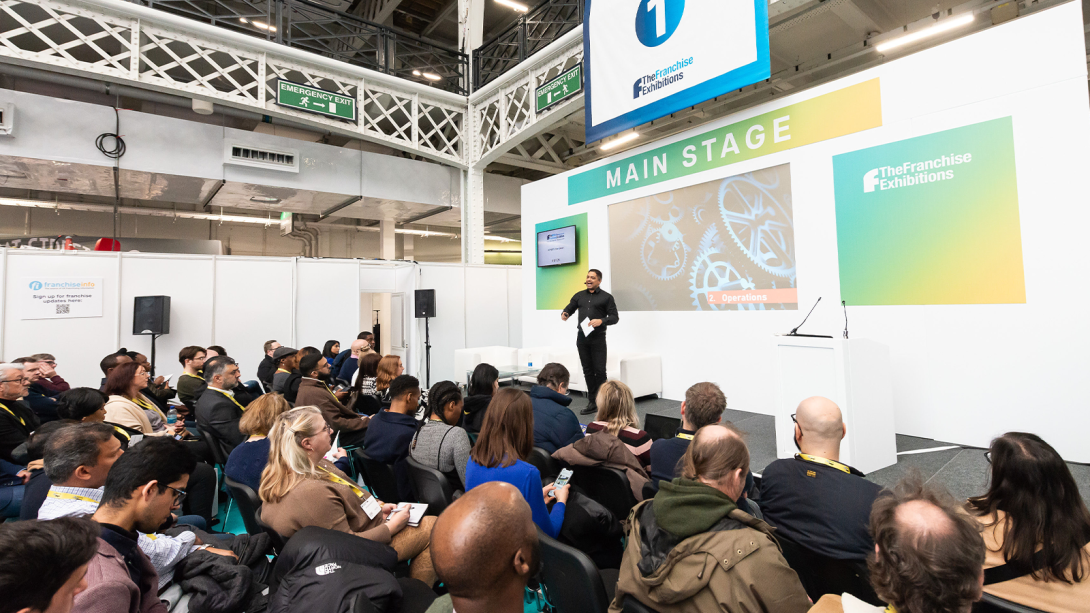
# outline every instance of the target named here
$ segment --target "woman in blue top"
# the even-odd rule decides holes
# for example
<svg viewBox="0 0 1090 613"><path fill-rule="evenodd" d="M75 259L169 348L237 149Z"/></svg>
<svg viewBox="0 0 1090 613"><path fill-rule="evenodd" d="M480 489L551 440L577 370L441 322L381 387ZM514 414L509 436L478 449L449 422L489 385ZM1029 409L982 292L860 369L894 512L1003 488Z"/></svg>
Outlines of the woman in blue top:
<svg viewBox="0 0 1090 613"><path fill-rule="evenodd" d="M466 491L484 483L494 481L506 482L518 488L531 507L533 522L552 538L557 538L564 520L565 509L570 486L558 488L551 484L541 489L541 475L537 468L525 461L533 447L533 407L529 396L517 389L505 388L497 391L487 409L482 428L466 469ZM554 499L555 504L550 511L546 505Z"/></svg>

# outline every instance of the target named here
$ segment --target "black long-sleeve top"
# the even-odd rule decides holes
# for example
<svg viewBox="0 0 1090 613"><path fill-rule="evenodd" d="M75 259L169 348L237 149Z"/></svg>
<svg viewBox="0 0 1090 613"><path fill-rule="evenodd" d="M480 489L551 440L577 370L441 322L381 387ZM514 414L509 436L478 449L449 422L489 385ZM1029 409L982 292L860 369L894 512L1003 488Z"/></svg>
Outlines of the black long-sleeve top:
<svg viewBox="0 0 1090 613"><path fill-rule="evenodd" d="M603 324L594 330L590 335L593 336L606 333L606 327L618 323L619 317L615 301L612 295L598 288L593 293L589 290L584 290L574 294L569 304L562 311L570 315L578 311L577 321L581 322L585 318L602 320ZM578 334L582 335L581 328Z"/></svg>

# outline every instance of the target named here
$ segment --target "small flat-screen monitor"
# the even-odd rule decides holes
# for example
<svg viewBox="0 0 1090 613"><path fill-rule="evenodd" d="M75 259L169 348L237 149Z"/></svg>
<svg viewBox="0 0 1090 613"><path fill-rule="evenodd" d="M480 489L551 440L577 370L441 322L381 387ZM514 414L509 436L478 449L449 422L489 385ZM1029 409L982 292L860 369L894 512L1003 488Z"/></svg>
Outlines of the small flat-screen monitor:
<svg viewBox="0 0 1090 613"><path fill-rule="evenodd" d="M573 225L537 233L538 267L544 267L568 264L574 264L577 260L576 226Z"/></svg>

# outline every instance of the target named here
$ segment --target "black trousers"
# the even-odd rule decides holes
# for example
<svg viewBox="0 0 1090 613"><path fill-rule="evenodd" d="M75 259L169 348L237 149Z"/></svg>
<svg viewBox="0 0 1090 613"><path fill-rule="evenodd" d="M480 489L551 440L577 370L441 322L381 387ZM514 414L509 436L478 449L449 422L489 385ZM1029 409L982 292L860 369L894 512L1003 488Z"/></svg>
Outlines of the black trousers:
<svg viewBox="0 0 1090 613"><path fill-rule="evenodd" d="M191 474L186 489L187 495L182 504L183 515L197 515L202 517L210 524L212 520L212 513L217 479L215 469L210 465L202 462L198 462L195 469Z"/></svg>
<svg viewBox="0 0 1090 613"><path fill-rule="evenodd" d="M596 398L600 385L606 381L606 371L607 353L606 336L604 332L593 332L590 337L586 337L579 330L577 340L577 347L584 375L584 379L588 389L588 407L596 407Z"/></svg>

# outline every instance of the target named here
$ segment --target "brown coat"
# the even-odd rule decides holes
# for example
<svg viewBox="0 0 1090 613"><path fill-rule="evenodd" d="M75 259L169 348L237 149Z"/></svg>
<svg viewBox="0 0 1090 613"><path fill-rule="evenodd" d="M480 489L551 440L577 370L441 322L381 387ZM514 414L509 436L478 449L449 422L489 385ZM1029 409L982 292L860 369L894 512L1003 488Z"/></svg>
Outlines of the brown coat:
<svg viewBox="0 0 1090 613"><path fill-rule="evenodd" d="M364 512L362 502L372 496L364 490L362 499L349 487L329 480L307 478L298 484L279 502L263 502L261 509L261 519L278 533L288 538L303 527L314 526L350 533L378 542L387 544L391 543L391 533L384 523L382 515L378 514L372 519ZM352 479L323 458L319 465L347 481Z"/></svg>
<svg viewBox="0 0 1090 613"><path fill-rule="evenodd" d="M639 460L621 440L605 431L599 431L558 450L552 456L572 466L605 466L625 471L628 477L630 486L637 501L643 500L643 488L650 480Z"/></svg>
<svg viewBox="0 0 1090 613"><path fill-rule="evenodd" d="M131 579L123 557L118 551L104 540L99 538L97 552L89 564L86 573L87 589L75 596L72 613L167 613L167 608L157 597L158 576L150 561L143 552L139 552L138 563L142 564L142 581L145 585L137 586Z"/></svg>
<svg viewBox="0 0 1090 613"><path fill-rule="evenodd" d="M642 558L641 512L653 513L652 500L636 505L629 517L629 533L614 599L609 609L610 613L620 613L625 597L633 597L660 613L706 613L716 611L739 613L804 613L812 606L795 572L788 566L767 524L737 509L731 511L727 519L734 520L732 528L701 533L682 540L671 549L662 563L645 577L637 567Z"/></svg>
<svg viewBox="0 0 1090 613"><path fill-rule="evenodd" d="M314 406L320 409L327 422L336 431L357 431L367 429L371 417L358 415L347 408L338 400L324 383L315 379L303 378L300 383L295 406Z"/></svg>

